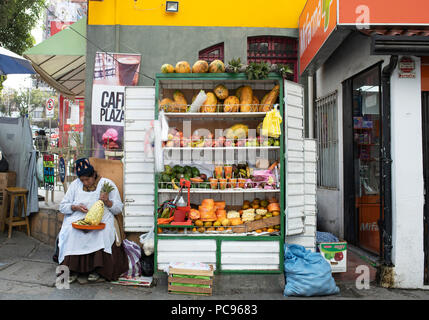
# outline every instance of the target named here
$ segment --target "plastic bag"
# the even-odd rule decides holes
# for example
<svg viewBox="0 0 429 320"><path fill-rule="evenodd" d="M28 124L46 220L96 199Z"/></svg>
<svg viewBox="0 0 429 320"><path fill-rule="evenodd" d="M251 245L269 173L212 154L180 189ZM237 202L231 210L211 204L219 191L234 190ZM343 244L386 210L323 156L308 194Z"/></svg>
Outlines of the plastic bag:
<svg viewBox="0 0 429 320"><path fill-rule="evenodd" d="M141 259L139 260L141 261L142 275L148 277L152 276L154 273L154 256L153 254L149 256L142 255Z"/></svg>
<svg viewBox="0 0 429 320"><path fill-rule="evenodd" d="M267 113L263 121L262 130L262 135L275 138L279 138L281 134L281 128L282 118L280 113L278 109L277 110L278 105L275 105L275 108Z"/></svg>
<svg viewBox="0 0 429 320"><path fill-rule="evenodd" d="M159 113L159 119L161 126L161 140L164 141L168 141L169 127L168 122L166 118L165 113L162 109Z"/></svg>
<svg viewBox="0 0 429 320"><path fill-rule="evenodd" d="M140 242L143 246L143 250L146 256L149 256L153 254L154 250L154 231L152 228L150 231L144 234L140 235Z"/></svg>
<svg viewBox="0 0 429 320"><path fill-rule="evenodd" d="M285 260L284 262L285 278L286 285L284 291L284 296L319 296L337 294L339 293L339 289L336 285L335 281L332 276L331 267L329 263L324 259L320 253L312 252L299 245L289 245L285 244Z"/></svg>
<svg viewBox="0 0 429 320"><path fill-rule="evenodd" d="M128 271L121 275L123 276L136 277L137 277L142 275L140 257L141 259L141 250L140 246L132 241L130 241L126 239L124 239L122 243L128 258L129 267Z"/></svg>

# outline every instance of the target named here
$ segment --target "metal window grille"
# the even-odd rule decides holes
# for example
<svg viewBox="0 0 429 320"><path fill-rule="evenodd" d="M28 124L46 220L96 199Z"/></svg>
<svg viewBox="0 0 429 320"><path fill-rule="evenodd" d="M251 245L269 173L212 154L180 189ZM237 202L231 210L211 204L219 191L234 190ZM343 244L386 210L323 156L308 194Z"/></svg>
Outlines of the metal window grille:
<svg viewBox="0 0 429 320"><path fill-rule="evenodd" d="M318 146L318 153L319 157L318 162L318 176L317 181L319 187L338 189L339 185L339 172L338 143L338 116L337 91L322 98L317 99L315 104L316 108L316 123Z"/></svg>
<svg viewBox="0 0 429 320"><path fill-rule="evenodd" d="M204 60L210 63L215 60L219 60L224 61L224 43L220 43L215 45L199 51L199 60Z"/></svg>
<svg viewBox="0 0 429 320"><path fill-rule="evenodd" d="M293 38L278 36L257 36L248 38L248 51L247 56L248 63L253 62L259 62L266 61L272 64L288 64L295 73L287 79L290 80L297 81L298 69L298 65L297 61L298 55L298 43L297 39Z"/></svg>

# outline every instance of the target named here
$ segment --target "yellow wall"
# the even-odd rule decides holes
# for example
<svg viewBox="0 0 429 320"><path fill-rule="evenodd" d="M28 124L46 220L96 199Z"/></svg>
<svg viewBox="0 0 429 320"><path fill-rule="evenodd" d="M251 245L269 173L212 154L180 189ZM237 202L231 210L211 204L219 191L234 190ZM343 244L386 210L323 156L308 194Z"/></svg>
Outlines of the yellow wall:
<svg viewBox="0 0 429 320"><path fill-rule="evenodd" d="M195 26L244 27L289 28L298 28L298 20L307 0L219 0L215 1L199 0L179 0L179 13L165 13L165 0L104 0L102 1L89 1L88 20L89 25L128 25L181 26Z"/></svg>

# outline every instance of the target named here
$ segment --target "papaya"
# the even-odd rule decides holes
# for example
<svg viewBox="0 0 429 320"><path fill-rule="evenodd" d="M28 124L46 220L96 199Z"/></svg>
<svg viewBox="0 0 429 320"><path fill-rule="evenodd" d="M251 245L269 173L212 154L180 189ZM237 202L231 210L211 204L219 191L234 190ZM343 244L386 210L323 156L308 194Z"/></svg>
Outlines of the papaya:
<svg viewBox="0 0 429 320"><path fill-rule="evenodd" d="M241 92L244 87L245 86L241 86L237 88L236 91L235 96L237 96L240 100L241 96Z"/></svg>
<svg viewBox="0 0 429 320"><path fill-rule="evenodd" d="M209 66L209 72L212 73L223 73L225 72L225 68L224 63L220 60L215 60L211 62Z"/></svg>
<svg viewBox="0 0 429 320"><path fill-rule="evenodd" d="M222 84L218 84L214 89L214 92L218 99L224 100L225 99L228 97L229 93L228 89Z"/></svg>
<svg viewBox="0 0 429 320"><path fill-rule="evenodd" d="M267 112L271 110L272 110L274 103L276 102L279 95L280 90L280 86L278 85L276 85L264 98L262 101L260 106L259 109L260 112Z"/></svg>
<svg viewBox="0 0 429 320"><path fill-rule="evenodd" d="M240 108L240 112L251 112L252 107L251 106L251 105L253 101L253 91L251 87L249 86L244 86L242 90L241 89L240 100L240 104L241 104Z"/></svg>
<svg viewBox="0 0 429 320"><path fill-rule="evenodd" d="M183 94L180 90L176 90L173 95L175 112L186 112L187 108L187 103L186 99Z"/></svg>
<svg viewBox="0 0 429 320"><path fill-rule="evenodd" d="M259 100L256 96L253 96L252 104L251 108L251 112L258 112L259 108L260 101Z"/></svg>
<svg viewBox="0 0 429 320"><path fill-rule="evenodd" d="M163 64L161 67L161 72L164 73L174 73L175 71L174 67L170 64Z"/></svg>
<svg viewBox="0 0 429 320"><path fill-rule="evenodd" d="M224 112L238 112L238 110L240 102L237 96L230 96L226 98L224 102Z"/></svg>
<svg viewBox="0 0 429 320"><path fill-rule="evenodd" d="M159 109L162 110L164 110L166 112L174 112L174 108L175 102L172 100L168 98L163 98L165 99L162 99L159 105Z"/></svg>
<svg viewBox="0 0 429 320"><path fill-rule="evenodd" d="M213 92L209 92L205 95L207 95L207 99L206 100L200 108L201 113L202 112L209 113L216 112L217 106L217 101L218 103L216 96Z"/></svg>
<svg viewBox="0 0 429 320"><path fill-rule="evenodd" d="M186 61L178 61L175 67L175 72L178 73L191 73L191 68L188 62Z"/></svg>
<svg viewBox="0 0 429 320"><path fill-rule="evenodd" d="M192 68L192 73L207 73L209 69L209 66L207 62L203 60L199 60L195 62Z"/></svg>

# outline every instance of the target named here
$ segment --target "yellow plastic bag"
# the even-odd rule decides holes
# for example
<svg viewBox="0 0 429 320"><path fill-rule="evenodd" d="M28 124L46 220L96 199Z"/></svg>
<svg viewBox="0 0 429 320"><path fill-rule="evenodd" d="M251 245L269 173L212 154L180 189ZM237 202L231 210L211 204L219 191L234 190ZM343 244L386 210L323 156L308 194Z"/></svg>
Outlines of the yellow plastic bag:
<svg viewBox="0 0 429 320"><path fill-rule="evenodd" d="M279 138L281 134L281 128L282 118L280 113L277 109L277 105L275 105L275 108L267 113L263 121L262 130L262 135L275 138Z"/></svg>

